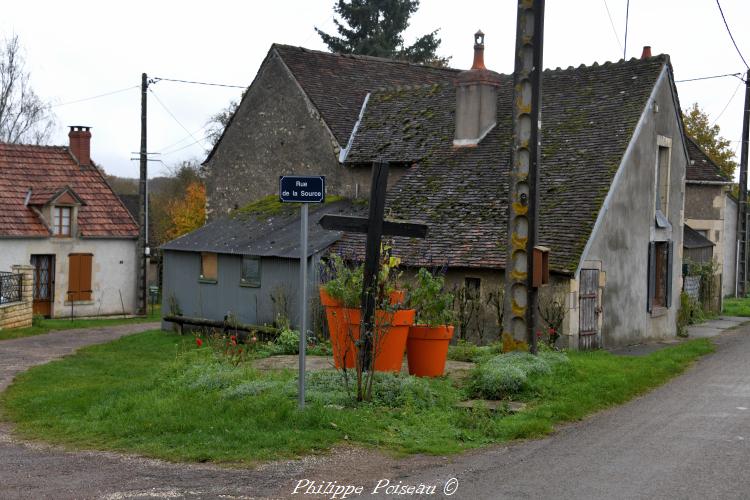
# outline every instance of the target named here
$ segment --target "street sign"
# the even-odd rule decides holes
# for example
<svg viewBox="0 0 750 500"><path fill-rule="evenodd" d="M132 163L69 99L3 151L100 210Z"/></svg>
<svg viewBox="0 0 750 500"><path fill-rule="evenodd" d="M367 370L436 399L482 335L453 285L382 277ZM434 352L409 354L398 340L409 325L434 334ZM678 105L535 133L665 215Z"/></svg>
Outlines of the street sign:
<svg viewBox="0 0 750 500"><path fill-rule="evenodd" d="M298 407L303 410L305 403L305 385L307 330L307 289L309 284L307 275L308 223L308 203L323 203L325 199L325 176L279 176L279 198L281 202L295 203L302 203L300 213L300 329L299 352L299 372Z"/></svg>
<svg viewBox="0 0 750 500"><path fill-rule="evenodd" d="M325 201L325 176L280 176L280 181L279 198L281 202L316 203L321 203Z"/></svg>

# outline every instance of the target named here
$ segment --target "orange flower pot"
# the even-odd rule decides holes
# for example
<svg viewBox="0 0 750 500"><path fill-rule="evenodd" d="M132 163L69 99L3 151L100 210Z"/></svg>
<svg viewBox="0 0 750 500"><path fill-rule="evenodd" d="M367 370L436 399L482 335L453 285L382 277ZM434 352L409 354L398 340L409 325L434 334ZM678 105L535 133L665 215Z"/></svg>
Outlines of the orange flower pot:
<svg viewBox="0 0 750 500"><path fill-rule="evenodd" d="M328 294L322 285L319 289L321 304L325 309L326 319L328 324L335 368L340 369L344 367L351 369L355 367L355 352L354 345L349 337L346 323L343 319L343 303L339 300L332 297Z"/></svg>
<svg viewBox="0 0 750 500"><path fill-rule="evenodd" d="M423 325L414 325L409 328L407 344L407 355L410 375L425 377L435 377L443 375L447 358L449 343L454 333L454 327L445 325L432 327Z"/></svg>
<svg viewBox="0 0 750 500"><path fill-rule="evenodd" d="M398 310L393 312L381 310L377 310L375 315L376 327L376 339L374 367L375 371L383 371L400 372L402 364L409 330L414 321L416 310ZM344 332L354 352L352 340L359 339L361 314L360 309L341 308L340 320L348 325Z"/></svg>

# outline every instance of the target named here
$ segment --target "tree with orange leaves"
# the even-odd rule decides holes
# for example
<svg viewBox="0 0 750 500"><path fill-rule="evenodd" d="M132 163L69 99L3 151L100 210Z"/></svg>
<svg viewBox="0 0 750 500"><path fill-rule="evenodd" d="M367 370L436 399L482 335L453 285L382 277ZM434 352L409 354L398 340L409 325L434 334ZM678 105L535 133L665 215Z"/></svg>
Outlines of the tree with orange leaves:
<svg viewBox="0 0 750 500"><path fill-rule="evenodd" d="M184 197L172 200L168 203L167 212L170 223L166 231L166 235L168 239L173 239L199 228L204 225L206 218L206 194L205 187L200 181L193 181L186 188Z"/></svg>

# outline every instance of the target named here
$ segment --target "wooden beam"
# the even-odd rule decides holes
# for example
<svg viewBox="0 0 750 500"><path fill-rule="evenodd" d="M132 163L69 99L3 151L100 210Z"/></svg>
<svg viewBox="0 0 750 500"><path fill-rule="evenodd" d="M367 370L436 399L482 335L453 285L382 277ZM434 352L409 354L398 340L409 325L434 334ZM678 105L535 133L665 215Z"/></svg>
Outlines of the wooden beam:
<svg viewBox="0 0 750 500"><path fill-rule="evenodd" d="M324 229L360 233L367 233L370 223L368 218L351 216L326 214L320 219L319 223ZM411 221L392 221L386 220L383 222L382 235L397 236L421 238L425 238L428 233L428 226L419 222Z"/></svg>

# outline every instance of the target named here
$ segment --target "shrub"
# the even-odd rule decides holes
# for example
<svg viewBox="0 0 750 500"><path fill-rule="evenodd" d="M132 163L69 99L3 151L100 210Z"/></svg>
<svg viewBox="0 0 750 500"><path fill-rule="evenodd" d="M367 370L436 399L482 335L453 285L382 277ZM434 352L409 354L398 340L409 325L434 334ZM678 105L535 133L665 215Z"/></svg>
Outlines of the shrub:
<svg viewBox="0 0 750 500"><path fill-rule="evenodd" d="M568 361L567 356L563 353L547 351L535 356L529 353L513 352L492 357L479 364L472 372L469 387L470 392L474 396L489 399L501 399L517 393L525 388L529 377L533 375L546 375L550 374L554 365Z"/></svg>
<svg viewBox="0 0 750 500"><path fill-rule="evenodd" d="M503 352L503 344L498 342L492 343L486 346L478 346L463 339L459 339L456 345L449 347L448 359L456 361L473 362L477 362Z"/></svg>
<svg viewBox="0 0 750 500"><path fill-rule="evenodd" d="M299 354L299 348L300 336L299 332L287 328L282 330L277 338L276 337L275 343L280 354Z"/></svg>
<svg viewBox="0 0 750 500"><path fill-rule="evenodd" d="M444 277L431 274L426 268L420 268L416 277L416 283L409 287L408 303L410 308L416 309L416 323L422 325L435 326L452 324L454 314L452 309L453 299L453 294L444 291Z"/></svg>

